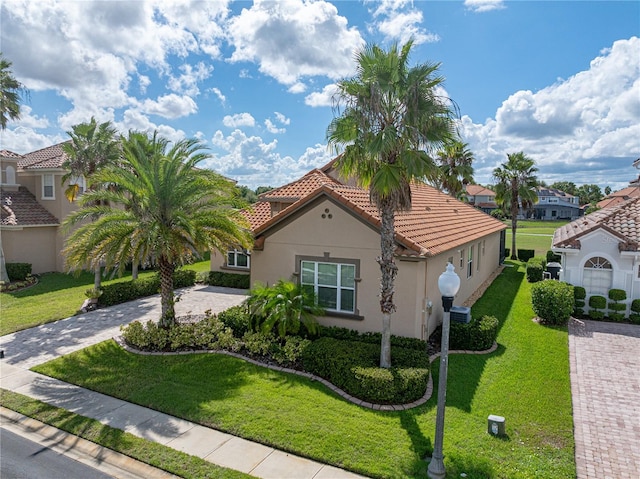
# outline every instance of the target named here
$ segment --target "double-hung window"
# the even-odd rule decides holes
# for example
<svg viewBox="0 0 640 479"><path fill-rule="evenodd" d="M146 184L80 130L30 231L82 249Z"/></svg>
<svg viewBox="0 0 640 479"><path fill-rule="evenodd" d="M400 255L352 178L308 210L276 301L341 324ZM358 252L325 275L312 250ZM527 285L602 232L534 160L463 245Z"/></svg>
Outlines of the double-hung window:
<svg viewBox="0 0 640 479"><path fill-rule="evenodd" d="M473 272L473 263L474 247L475 246L471 245L468 250L467 269L467 276L468 278L472 276Z"/></svg>
<svg viewBox="0 0 640 479"><path fill-rule="evenodd" d="M250 269L250 256L247 251L233 250L228 251L227 256L227 267L243 268Z"/></svg>
<svg viewBox="0 0 640 479"><path fill-rule="evenodd" d="M349 313L355 313L355 284L356 266L353 264L348 264L308 261L303 260L301 263L301 285L315 294L319 305L329 311Z"/></svg>
<svg viewBox="0 0 640 479"><path fill-rule="evenodd" d="M42 199L55 199L54 190L54 174L44 174L42 177Z"/></svg>

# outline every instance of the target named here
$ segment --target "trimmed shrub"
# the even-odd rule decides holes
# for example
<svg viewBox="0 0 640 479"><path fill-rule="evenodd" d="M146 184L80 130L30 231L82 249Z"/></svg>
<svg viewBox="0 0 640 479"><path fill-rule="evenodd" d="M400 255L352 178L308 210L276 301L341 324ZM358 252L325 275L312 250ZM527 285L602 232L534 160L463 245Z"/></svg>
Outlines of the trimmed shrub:
<svg viewBox="0 0 640 479"><path fill-rule="evenodd" d="M612 289L608 291L608 297L611 301L608 303L607 307L609 311L608 316L610 320L618 322L624 322L626 315L626 310L627 304L619 302L621 301L625 301L627 297L625 291L621 289Z"/></svg>
<svg viewBox="0 0 640 479"><path fill-rule="evenodd" d="M510 248L506 248L504 249L505 253L505 258L509 258L510 256Z"/></svg>
<svg viewBox="0 0 640 479"><path fill-rule="evenodd" d="M590 310L588 316L592 319L597 320L601 320L605 317L605 313L602 310L607 306L606 297L598 295L594 295L589 298L589 303Z"/></svg>
<svg viewBox="0 0 640 479"><path fill-rule="evenodd" d="M498 208L493 210L490 213L491 216L499 220L503 220L505 218L505 214L504 213L501 209Z"/></svg>
<svg viewBox="0 0 640 479"><path fill-rule="evenodd" d="M344 340L359 341L380 345L381 343L381 333L366 332L362 333L351 329L338 327L330 327L320 326L319 332L319 336L324 337L330 337L336 339ZM423 352L426 348L424 340L414 338L391 335L391 345L400 348L412 349Z"/></svg>
<svg viewBox="0 0 640 479"><path fill-rule="evenodd" d="M388 369L379 368L380 346L359 341L345 341L327 337L322 337L309 345L302 354L302 363L306 371L324 378L348 393L363 400L384 404L406 403L419 399L425 392L429 374L429 364L426 352L392 347L391 355L393 367Z"/></svg>
<svg viewBox="0 0 640 479"><path fill-rule="evenodd" d="M32 265L29 263L6 263L6 270L10 281L26 281L27 277L31 275L32 271Z"/></svg>
<svg viewBox="0 0 640 479"><path fill-rule="evenodd" d="M535 256L535 250L529 249L519 249L517 250L517 254L518 260L519 260L523 262L527 262L532 258Z"/></svg>
<svg viewBox="0 0 640 479"><path fill-rule="evenodd" d="M543 280L543 275L545 262L545 259L541 257L533 257L528 260L526 267L526 273L527 281L531 283L539 282Z"/></svg>
<svg viewBox="0 0 640 479"><path fill-rule="evenodd" d="M218 314L218 318L224 325L232 330L235 337L242 338L251 328L249 314L244 306L239 305L230 308Z"/></svg>
<svg viewBox="0 0 640 479"><path fill-rule="evenodd" d="M232 273L217 271L210 271L206 282L210 285L242 289L250 289L250 274Z"/></svg>
<svg viewBox="0 0 640 479"><path fill-rule="evenodd" d="M573 286L567 283L556 281L544 281L534 284L531 289L533 309L536 314L545 324L558 325L566 325L574 309L574 297Z"/></svg>
<svg viewBox="0 0 640 479"><path fill-rule="evenodd" d="M557 254L550 250L549 249L546 253L546 263L552 262L556 262L560 263L561 259L561 255Z"/></svg>
<svg viewBox="0 0 640 479"><path fill-rule="evenodd" d="M450 348L454 350L460 350L481 351L489 349L495 343L498 333L499 321L493 316L485 316L479 319L474 319L469 323L450 322Z"/></svg>
<svg viewBox="0 0 640 479"><path fill-rule="evenodd" d="M616 302L623 301L627 299L626 292L625 290L619 289L612 289L608 291L608 298L611 300Z"/></svg>
<svg viewBox="0 0 640 479"><path fill-rule="evenodd" d="M186 269L179 269L174 272L173 277L174 288L182 288L191 286L195 285L196 279L196 273L194 270Z"/></svg>
<svg viewBox="0 0 640 479"><path fill-rule="evenodd" d="M579 286L574 286L574 315L581 318L584 314L584 310L586 295L586 288Z"/></svg>
<svg viewBox="0 0 640 479"><path fill-rule="evenodd" d="M159 293L160 287L160 279L158 274L148 277L140 278L126 282L114 283L102 287L102 294L99 299L100 306L109 306L153 295ZM173 276L174 288L179 288L191 286L195 284L196 273L192 270L184 269L180 269L175 271Z"/></svg>
<svg viewBox="0 0 640 479"><path fill-rule="evenodd" d="M640 324L640 299L634 299L631 304L631 313L629 317L630 321L634 324Z"/></svg>

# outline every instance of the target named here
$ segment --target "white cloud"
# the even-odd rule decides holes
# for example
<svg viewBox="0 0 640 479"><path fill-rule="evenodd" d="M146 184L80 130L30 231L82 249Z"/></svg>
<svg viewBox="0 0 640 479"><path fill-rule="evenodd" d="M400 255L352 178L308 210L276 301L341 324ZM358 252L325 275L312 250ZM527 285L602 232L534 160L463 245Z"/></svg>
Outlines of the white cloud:
<svg viewBox="0 0 640 479"><path fill-rule="evenodd" d="M285 133L287 129L283 128L278 128L270 119L266 119L264 123L267 130L268 131L273 134L278 134Z"/></svg>
<svg viewBox="0 0 640 479"><path fill-rule="evenodd" d="M464 3L465 7L469 10L479 13L501 9L505 8L504 0L465 0Z"/></svg>
<svg viewBox="0 0 640 479"><path fill-rule="evenodd" d="M249 61L258 63L261 72L274 78L281 83L287 85L294 85L304 77L319 75L325 75L331 78L343 77L353 71L352 54L364 43L360 34L354 27L348 27L346 18L339 15L335 6L325 1L309 2L294 0L275 2L258 0L251 8L243 9L242 13L229 21L229 30L230 40L235 49L230 59L233 62Z"/></svg>
<svg viewBox="0 0 640 479"><path fill-rule="evenodd" d="M209 90L209 91L213 92L223 105L226 103L226 96L222 93L220 89L216 87L214 87Z"/></svg>
<svg viewBox="0 0 640 479"><path fill-rule="evenodd" d="M145 75L138 75L138 79L140 91L140 93L144 95L146 92L148 87L151 83L151 81L149 77Z"/></svg>
<svg viewBox="0 0 640 479"><path fill-rule="evenodd" d="M562 80L537 92L519 91L511 95L496 112L495 119L489 119L483 124L474 124L469 117L463 117L460 126L462 136L469 144L476 157L476 179L481 182L488 182L494 168L505 161L507 153L522 151L535 159L540 169L540 178L549 182L570 175L575 184L600 182L604 184L628 181L633 176L627 167L640 151L640 38L617 41L591 62L589 69L578 73L566 80ZM582 177L576 177L574 171L584 171Z"/></svg>
<svg viewBox="0 0 640 479"><path fill-rule="evenodd" d="M213 71L213 67L202 62L198 62L195 66L188 64L182 64L179 68L182 72L182 74L178 76L169 76L168 86L172 91L192 96L197 96L200 92L198 87L198 83L203 81L210 77L210 76Z"/></svg>
<svg viewBox="0 0 640 479"><path fill-rule="evenodd" d="M196 113L198 109L196 102L190 97L185 95L181 96L172 93L158 98L157 100L146 99L138 104L141 112L149 114L156 115L166 118L174 119Z"/></svg>
<svg viewBox="0 0 640 479"><path fill-rule="evenodd" d="M321 92L313 92L305 97L305 104L309 106L316 107L332 106L332 99L333 95L337 92L337 84L329 84L324 87Z"/></svg>
<svg viewBox="0 0 640 479"><path fill-rule="evenodd" d="M431 33L419 26L423 23L423 12L413 6L413 2L404 0L383 0L382 2L376 3L377 7L373 12L373 16L378 19L374 26L384 35L386 39L398 40L402 44L406 43L409 39L413 39L416 44L437 42L441 39L437 34Z"/></svg>
<svg viewBox="0 0 640 479"><path fill-rule="evenodd" d="M285 116L285 115L281 113L276 111L274 114L278 122L284 125L289 125L290 123L290 119Z"/></svg>
<svg viewBox="0 0 640 479"><path fill-rule="evenodd" d="M245 112L233 115L228 115L223 118L223 124L230 128L235 128L243 126L247 126L251 127L255 126L255 121L254 117L250 114Z"/></svg>
<svg viewBox="0 0 640 479"><path fill-rule="evenodd" d="M131 109L124 112L124 118L122 122L116 122L114 123L117 129L123 133L125 133L131 130L140 131L150 133L157 131L160 136L165 138L170 141L175 142L185 138L186 136L184 131L178 129L178 130L168 125L162 124L158 125L150 121L148 117L139 111Z"/></svg>
<svg viewBox="0 0 640 479"><path fill-rule="evenodd" d="M37 115L32 115L32 109L30 106L22 104L20 108L20 118L12 123L19 127L30 129L48 128L50 125L48 118L44 117L40 117Z"/></svg>
<svg viewBox="0 0 640 479"><path fill-rule="evenodd" d="M7 149L16 153L24 154L68 140L68 136L64 135L49 135L38 132L33 128L24 126L17 125L16 127L10 127L2 132L2 149Z"/></svg>

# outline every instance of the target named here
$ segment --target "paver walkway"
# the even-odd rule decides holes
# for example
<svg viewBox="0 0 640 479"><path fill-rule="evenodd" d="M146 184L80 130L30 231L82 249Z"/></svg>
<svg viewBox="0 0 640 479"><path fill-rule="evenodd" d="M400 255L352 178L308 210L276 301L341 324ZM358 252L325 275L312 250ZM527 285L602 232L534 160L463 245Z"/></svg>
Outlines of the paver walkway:
<svg viewBox="0 0 640 479"><path fill-rule="evenodd" d="M640 326L605 322L571 320L569 327L569 339L571 386L572 392L577 479L638 479L640 475Z"/></svg>
<svg viewBox="0 0 640 479"><path fill-rule="evenodd" d="M0 349L4 350L5 356L0 362L0 386L102 422L111 426L205 459L215 464L234 469L265 479L358 479L363 477L337 468L309 460L186 421L169 415L120 400L29 371L31 367L119 335L119 326L135 320L147 321L159 317L160 296L154 296L76 316L37 327L0 337ZM181 290L181 299L176 305L176 315L200 314L209 309L215 313L241 303L246 297L243 291L209 286L195 286Z"/></svg>

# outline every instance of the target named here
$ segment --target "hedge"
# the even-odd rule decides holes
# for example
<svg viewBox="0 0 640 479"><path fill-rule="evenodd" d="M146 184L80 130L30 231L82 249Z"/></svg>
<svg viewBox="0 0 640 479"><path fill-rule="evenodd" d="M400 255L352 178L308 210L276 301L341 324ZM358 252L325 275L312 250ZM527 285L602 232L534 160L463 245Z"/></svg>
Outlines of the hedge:
<svg viewBox="0 0 640 479"><path fill-rule="evenodd" d="M574 295L573 286L567 283L556 281L543 281L534 284L531 289L533 309L537 316L541 318L544 323L555 325L566 325L574 309Z"/></svg>
<svg viewBox="0 0 640 479"><path fill-rule="evenodd" d="M381 333L377 332L366 332L362 333L348 328L320 326L318 335L322 337L330 337L335 339L357 341L380 345L381 343ZM413 349L419 351L426 351L425 341L417 338L413 338L391 335L391 345L400 348Z"/></svg>
<svg viewBox="0 0 640 479"><path fill-rule="evenodd" d="M527 262L526 269L526 273L527 281L531 283L539 282L543 280L543 275L545 264L545 258L541 257L532 257Z"/></svg>
<svg viewBox="0 0 640 479"><path fill-rule="evenodd" d="M454 350L483 351L490 348L496 340L498 332L499 322L494 316L488 316L486 315L479 319L474 319L469 323L450 322L450 348Z"/></svg>
<svg viewBox="0 0 640 479"><path fill-rule="evenodd" d="M586 288L579 286L574 286L574 315L581 318L584 314L584 310L586 295Z"/></svg>
<svg viewBox="0 0 640 479"><path fill-rule="evenodd" d="M591 308L588 314L589 318L596 320L600 320L604 318L606 314L602 311L606 306L607 304L605 296L595 295L589 298L589 307Z"/></svg>
<svg viewBox="0 0 640 479"><path fill-rule="evenodd" d="M640 324L640 299L634 299L631 304L631 313L629 317L630 321L635 324Z"/></svg>
<svg viewBox="0 0 640 479"><path fill-rule="evenodd" d="M32 265L29 263L6 263L6 270L10 281L24 281L27 277L31 275L32 271Z"/></svg>
<svg viewBox="0 0 640 479"><path fill-rule="evenodd" d="M250 289L250 274L232 273L217 271L210 271L206 282L210 285L243 289Z"/></svg>
<svg viewBox="0 0 640 479"><path fill-rule="evenodd" d="M528 262L529 260L535 256L535 250L531 249L518 249L517 252L517 256L520 261L524 262Z"/></svg>
<svg viewBox="0 0 640 479"><path fill-rule="evenodd" d="M426 352L392 346L391 355L392 367L388 369L378 367L380 355L380 345L356 341L341 340L329 337L322 337L309 345L302 353L302 364L306 371L324 378L351 395L363 400L380 404L401 404L414 401L424 396L429 376L429 362Z"/></svg>
<svg viewBox="0 0 640 479"><path fill-rule="evenodd" d="M561 260L561 255L557 254L550 250L549 249L546 253L546 261L547 263L552 262L558 262L558 264Z"/></svg>
<svg viewBox="0 0 640 479"><path fill-rule="evenodd" d="M140 278L126 282L115 283L101 287L103 292L98 301L100 306L110 306L152 295L159 293L160 287L160 279L158 274L148 277ZM182 269L175 271L173 276L174 288L179 288L191 286L195 285L196 272L192 270Z"/></svg>

